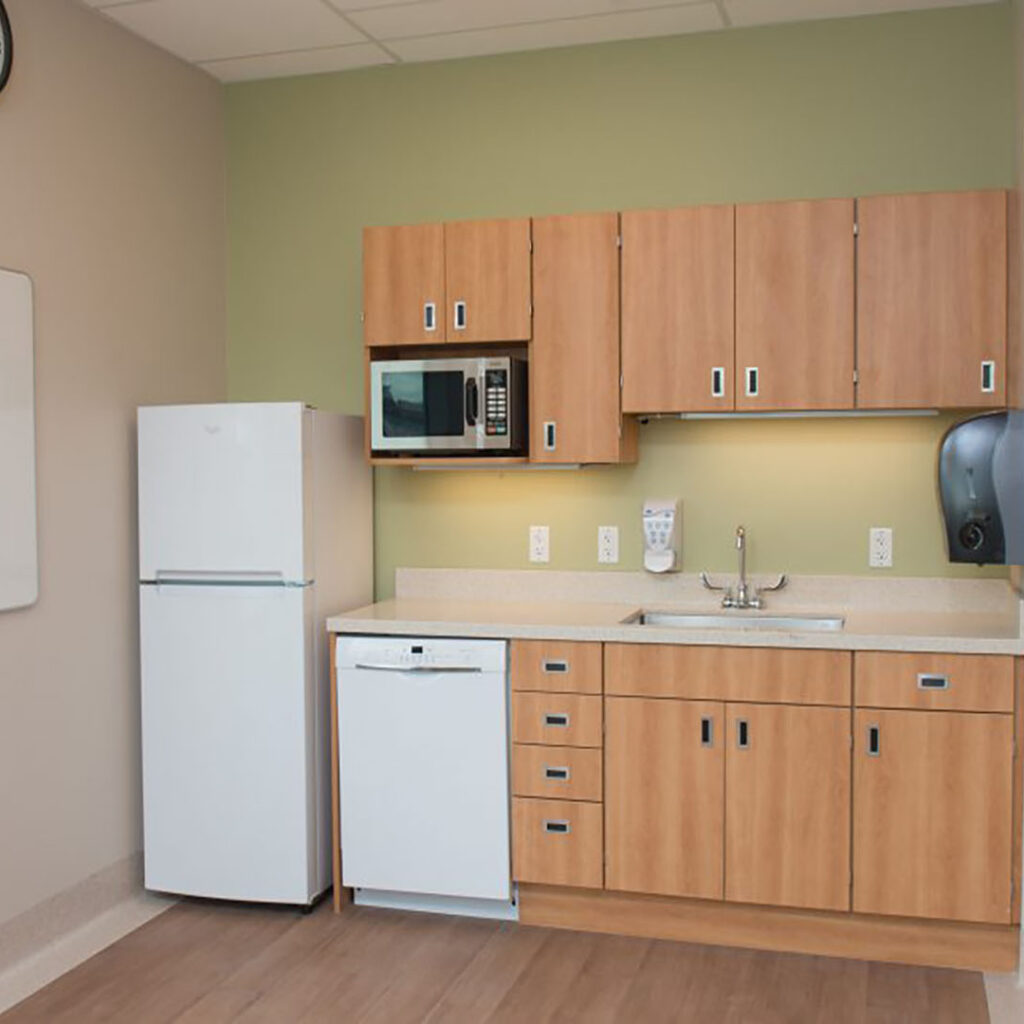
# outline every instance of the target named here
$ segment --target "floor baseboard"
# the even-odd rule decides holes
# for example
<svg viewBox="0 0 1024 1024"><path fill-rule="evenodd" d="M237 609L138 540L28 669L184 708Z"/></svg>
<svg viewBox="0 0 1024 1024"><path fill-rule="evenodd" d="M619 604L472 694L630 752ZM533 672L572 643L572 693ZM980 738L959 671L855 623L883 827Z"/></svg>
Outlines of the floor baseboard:
<svg viewBox="0 0 1024 1024"><path fill-rule="evenodd" d="M72 931L41 948L22 960L13 964L0 975L0 1014L12 1007L56 979L174 905L178 900L139 892Z"/></svg>

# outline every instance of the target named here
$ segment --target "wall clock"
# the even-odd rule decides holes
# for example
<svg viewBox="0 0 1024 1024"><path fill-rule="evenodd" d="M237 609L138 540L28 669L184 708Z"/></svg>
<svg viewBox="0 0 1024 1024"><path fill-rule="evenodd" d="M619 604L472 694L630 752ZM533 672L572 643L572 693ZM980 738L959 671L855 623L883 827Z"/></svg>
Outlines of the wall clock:
<svg viewBox="0 0 1024 1024"><path fill-rule="evenodd" d="M12 36L10 22L2 0L0 0L0 92L7 83L10 74L12 61Z"/></svg>

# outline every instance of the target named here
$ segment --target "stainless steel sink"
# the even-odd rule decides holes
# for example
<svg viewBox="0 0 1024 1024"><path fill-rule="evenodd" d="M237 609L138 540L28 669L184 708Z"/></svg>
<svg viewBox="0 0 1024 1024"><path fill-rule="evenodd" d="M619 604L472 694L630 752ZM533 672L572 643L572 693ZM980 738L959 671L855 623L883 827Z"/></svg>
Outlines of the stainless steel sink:
<svg viewBox="0 0 1024 1024"><path fill-rule="evenodd" d="M688 613L642 609L623 620L623 624L696 629L733 629L799 631L837 631L842 629L845 621L842 616L816 615L777 615L760 612L742 612Z"/></svg>

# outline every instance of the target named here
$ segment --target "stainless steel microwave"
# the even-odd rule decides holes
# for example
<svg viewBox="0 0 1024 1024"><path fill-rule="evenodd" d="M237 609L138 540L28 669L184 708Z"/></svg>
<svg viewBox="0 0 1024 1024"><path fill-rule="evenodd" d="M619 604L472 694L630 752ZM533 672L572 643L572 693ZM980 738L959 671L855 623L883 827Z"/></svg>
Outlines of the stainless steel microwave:
<svg viewBox="0 0 1024 1024"><path fill-rule="evenodd" d="M526 360L514 356L375 361L370 365L371 445L372 453L437 456L478 451L485 454L526 455L528 441Z"/></svg>

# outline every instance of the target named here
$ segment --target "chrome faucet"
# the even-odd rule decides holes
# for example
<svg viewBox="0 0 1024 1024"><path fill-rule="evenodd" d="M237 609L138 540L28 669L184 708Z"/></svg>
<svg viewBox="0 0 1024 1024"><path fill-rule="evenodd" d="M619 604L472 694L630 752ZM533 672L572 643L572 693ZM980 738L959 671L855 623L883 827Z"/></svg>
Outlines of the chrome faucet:
<svg viewBox="0 0 1024 1024"><path fill-rule="evenodd" d="M783 573L774 584L760 588L752 586L748 581L746 575L746 530L741 524L736 531L735 543L738 554L739 577L736 590L712 584L706 572L700 572L700 580L705 588L714 591L724 591L721 607L739 609L759 609L763 607L762 593L781 590L789 580Z"/></svg>

